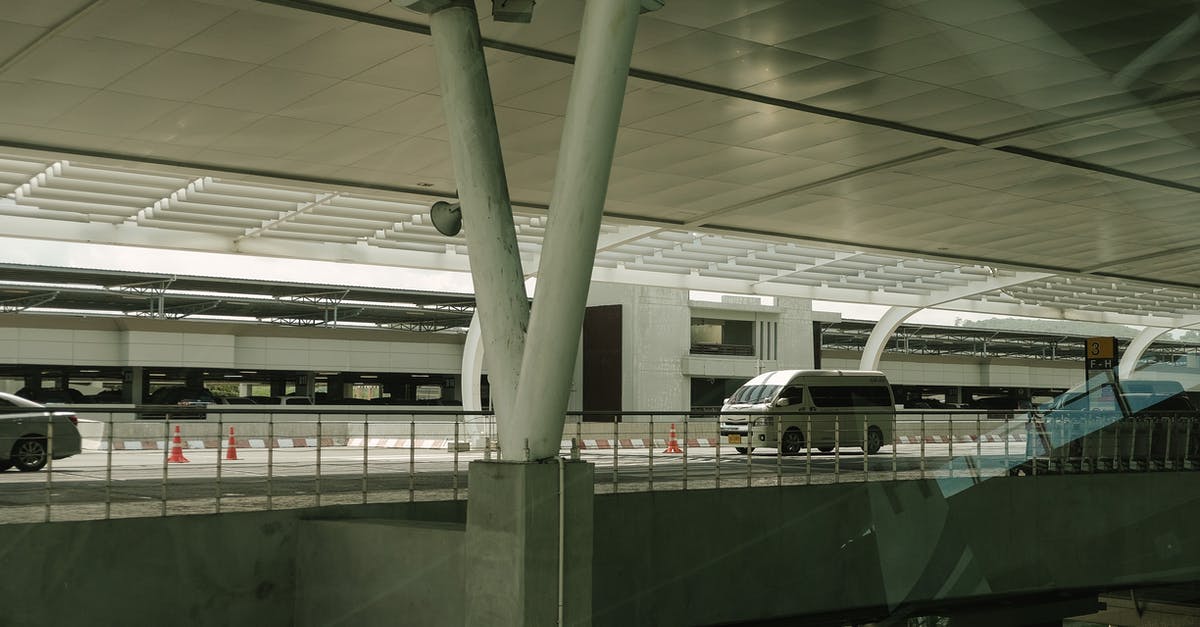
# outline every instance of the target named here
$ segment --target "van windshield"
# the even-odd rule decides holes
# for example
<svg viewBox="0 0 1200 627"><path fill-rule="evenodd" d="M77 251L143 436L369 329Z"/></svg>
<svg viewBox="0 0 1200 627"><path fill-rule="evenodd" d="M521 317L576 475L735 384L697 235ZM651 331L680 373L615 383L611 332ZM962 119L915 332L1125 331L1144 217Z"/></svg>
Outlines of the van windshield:
<svg viewBox="0 0 1200 627"><path fill-rule="evenodd" d="M730 399L730 404L757 404L765 402L776 395L782 386L776 385L747 385L738 389Z"/></svg>

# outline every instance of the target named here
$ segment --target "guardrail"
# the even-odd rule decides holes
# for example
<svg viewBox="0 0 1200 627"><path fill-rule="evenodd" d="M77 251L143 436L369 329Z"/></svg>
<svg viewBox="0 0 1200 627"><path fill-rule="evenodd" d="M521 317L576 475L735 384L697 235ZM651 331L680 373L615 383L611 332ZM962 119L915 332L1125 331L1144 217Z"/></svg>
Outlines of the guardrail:
<svg viewBox="0 0 1200 627"><path fill-rule="evenodd" d="M467 466L471 460L497 458L495 422L490 414L433 409L205 408L203 418L163 419L164 407L119 408L119 413L160 417L131 420L81 406L49 408L58 414L79 414L78 435L46 415L22 414L24 432L0 431L0 450L10 455L23 443L42 442L46 459L41 472L8 470L0 473L0 523L177 515L359 503L462 499L467 497ZM1097 414L1014 415L1010 412L904 411L896 413L891 436L880 451L870 454L860 446L869 424L860 416L811 413L746 427L751 441L764 430L774 431L768 441L780 441L788 428L803 429L805 444L791 450L732 445L722 435L716 411L571 413L564 428L562 454L595 463L596 493L935 479L951 492L994 477L1077 473L1193 470L1200 455L1200 425L1194 415L1166 414L1123 419ZM833 447L821 443L820 432L833 433ZM0 426L11 421L12 412L0 412Z"/></svg>

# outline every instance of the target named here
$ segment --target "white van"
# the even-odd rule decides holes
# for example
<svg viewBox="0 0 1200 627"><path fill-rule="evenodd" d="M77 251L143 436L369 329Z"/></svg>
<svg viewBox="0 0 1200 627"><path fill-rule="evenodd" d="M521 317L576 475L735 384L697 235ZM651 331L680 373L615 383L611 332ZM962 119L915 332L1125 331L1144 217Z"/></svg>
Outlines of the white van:
<svg viewBox="0 0 1200 627"><path fill-rule="evenodd" d="M893 443L895 408L891 387L884 374L876 371L822 370L782 370L760 374L739 388L723 405L719 432L728 444L744 455L757 447L781 448L784 454L795 454L811 447L827 452L837 447L861 447L869 454L877 453L883 445Z"/></svg>

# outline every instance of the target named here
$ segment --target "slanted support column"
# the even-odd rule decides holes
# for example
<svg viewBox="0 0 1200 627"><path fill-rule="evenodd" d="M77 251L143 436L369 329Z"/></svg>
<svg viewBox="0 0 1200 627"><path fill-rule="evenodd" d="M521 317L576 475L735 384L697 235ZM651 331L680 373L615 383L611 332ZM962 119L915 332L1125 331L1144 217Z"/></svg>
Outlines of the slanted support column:
<svg viewBox="0 0 1200 627"><path fill-rule="evenodd" d="M558 453L595 253L622 106L641 0L590 0L586 4L557 167L537 286L512 420L501 426L500 435L502 459L521 459L527 447L529 459L547 459Z"/></svg>
<svg viewBox="0 0 1200 627"><path fill-rule="evenodd" d="M917 308L896 306L887 310L874 327L866 343L860 363L860 370L878 370L882 354L888 340L901 323L917 311Z"/></svg>
<svg viewBox="0 0 1200 627"><path fill-rule="evenodd" d="M401 0L396 3L430 14L430 26L440 77L443 101L468 248L472 276L477 302L489 375L494 383L491 394L498 421L508 421L517 384L529 311L493 105L474 2L467 0Z"/></svg>

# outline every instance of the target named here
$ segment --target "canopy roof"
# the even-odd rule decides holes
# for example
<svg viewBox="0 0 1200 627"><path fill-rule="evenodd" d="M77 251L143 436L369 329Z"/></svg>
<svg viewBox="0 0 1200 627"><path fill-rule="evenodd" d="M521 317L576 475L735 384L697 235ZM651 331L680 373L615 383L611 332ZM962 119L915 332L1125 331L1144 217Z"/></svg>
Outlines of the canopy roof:
<svg viewBox="0 0 1200 627"><path fill-rule="evenodd" d="M1067 0L912 1L676 0L641 19L594 278L732 292L1169 326L1200 324L1200 222L1194 216L1200 189L1200 18L1193 0L1114 3ZM393 267L468 270L463 238L443 238L428 224L428 204L455 194L433 50L422 17L380 0L172 0L160 2L57 0L17 4L0 18L0 215L5 216L0 262L15 262L16 243L32 239L153 249L167 248ZM481 0L491 80L526 272L537 270L582 3L540 2L530 25L496 23Z"/></svg>

